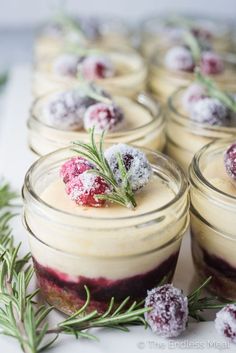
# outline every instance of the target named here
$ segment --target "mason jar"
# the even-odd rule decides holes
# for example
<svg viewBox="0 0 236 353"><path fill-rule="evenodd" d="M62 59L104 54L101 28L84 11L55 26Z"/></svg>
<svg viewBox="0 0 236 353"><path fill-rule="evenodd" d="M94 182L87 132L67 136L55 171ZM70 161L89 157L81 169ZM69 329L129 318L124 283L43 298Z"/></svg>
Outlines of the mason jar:
<svg viewBox="0 0 236 353"><path fill-rule="evenodd" d="M162 101L166 102L168 98L172 95L174 91L183 86L187 86L194 81L195 77L194 73L188 72L171 70L165 67L164 61L165 59L166 50L159 50L153 57L150 66L150 72L148 80L148 84L153 94ZM225 53L221 55L224 65L224 70L221 74L210 75L216 82L220 89L226 89L229 91L235 91L236 85L235 86L236 68L236 55L229 53Z"/></svg>
<svg viewBox="0 0 236 353"><path fill-rule="evenodd" d="M125 117L127 116L127 123L122 131L108 133L105 137L107 142L113 143L117 142L137 144L136 145L162 151L165 144L165 124L162 107L146 93L140 93L133 99L125 97L114 97L115 102L121 107L124 112ZM53 92L35 100L32 106L29 120L27 124L28 128L28 141L31 150L38 155L43 155L59 148L67 146L73 141L79 140L87 143L90 135L85 130L75 131L67 131L50 126L43 117L43 110L45 105L56 92Z"/></svg>
<svg viewBox="0 0 236 353"><path fill-rule="evenodd" d="M200 34L205 31L205 36L214 50L221 52L231 51L232 45L232 32L230 24L218 19L200 18L192 18L189 16L180 16L179 23L174 24L174 22L171 23L172 17L171 16L165 15L150 17L142 21L140 27L140 47L142 54L149 59L157 49L170 48L171 46L181 44L184 27L184 20L188 21L193 30L198 31Z"/></svg>
<svg viewBox="0 0 236 353"><path fill-rule="evenodd" d="M167 122L166 132L167 136L166 153L174 159L187 171L189 165L195 153L205 145L214 140L224 138L230 138L230 136L236 136L236 126L214 126L193 121L182 108L182 97L187 87L182 87L174 92L168 100L167 108L166 112Z"/></svg>
<svg viewBox="0 0 236 353"><path fill-rule="evenodd" d="M231 182L229 177L226 173L224 167L224 153L229 145L236 140L228 139L213 142L202 148L194 157L189 170L190 187L191 207L190 216L192 247L192 254L196 270L199 275L203 280L212 275L212 279L208 285L209 290L218 296L225 299L232 300L236 300L236 237L235 233L236 225L236 187Z"/></svg>
<svg viewBox="0 0 236 353"><path fill-rule="evenodd" d="M114 51L104 50L104 55L109 59L110 59L117 73L112 77L94 80L94 83L112 95L121 95L131 97L135 96L139 92L145 89L147 76L147 66L143 58L135 51ZM60 89L64 87L73 87L79 84L79 78L67 77L58 75L53 72L53 60L42 60L36 64L33 71L32 84L32 88L33 96L36 97L43 95L53 90Z"/></svg>
<svg viewBox="0 0 236 353"><path fill-rule="evenodd" d="M24 224L27 230L38 284L46 301L61 311L70 314L74 312L84 303L86 296L84 286L87 286L91 294L91 299L88 310L104 311L113 296L117 305L128 296L133 300L140 300L144 298L148 289L155 287L161 281L171 281L176 265L182 238L185 233L189 223L188 204L188 185L185 175L175 162L163 155L149 150L143 150L152 166L155 177L152 186L162 188L162 194L163 202L153 193L153 189L149 185L147 208L141 205L134 210L115 205L99 208L90 207L83 209L75 205L73 211L67 212L61 202L65 192L63 184L59 177L59 168L67 160L76 155L70 148L64 148L40 158L31 166L26 175L23 189L24 211ZM49 197L50 192L59 184L59 190L55 192L57 199ZM168 198L164 198L167 192Z"/></svg>

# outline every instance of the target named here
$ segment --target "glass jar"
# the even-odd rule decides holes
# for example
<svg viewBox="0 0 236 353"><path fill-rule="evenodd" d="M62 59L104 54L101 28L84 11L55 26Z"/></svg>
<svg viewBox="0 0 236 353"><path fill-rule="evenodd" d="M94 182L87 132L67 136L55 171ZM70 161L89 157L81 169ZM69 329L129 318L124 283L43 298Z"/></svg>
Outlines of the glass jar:
<svg viewBox="0 0 236 353"><path fill-rule="evenodd" d="M144 20L141 24L141 43L140 45L142 54L149 59L153 54L155 50L157 50L170 47L181 43L184 29L184 22L185 20L196 30L200 32L205 30L207 33L207 39L216 51L224 52L231 51L231 26L224 21L218 19L200 18L194 18L190 16L180 15L179 19L177 14L176 20L179 20L176 25L172 22L176 18L167 15L151 17Z"/></svg>
<svg viewBox="0 0 236 353"><path fill-rule="evenodd" d="M80 46L92 48L116 49L125 50L132 49L132 38L130 29L125 21L119 18L113 17L108 18L95 19L95 28L93 22L93 32L89 31L89 36L78 38L78 34L73 32L65 33L62 28L56 24L47 24L40 28L36 37L34 49L34 58L36 62L40 62L42 60L53 58L61 53L66 45L70 44ZM87 18L87 22L93 20ZM92 24L88 23L87 27Z"/></svg>
<svg viewBox="0 0 236 353"><path fill-rule="evenodd" d="M182 97L187 87L182 87L174 92L172 96L169 98L166 112L167 120L167 138L166 153L180 164L184 169L186 171L195 153L203 147L203 146L216 139L225 138L236 135L236 126L212 126L195 122L183 113L182 102Z"/></svg>
<svg viewBox="0 0 236 353"><path fill-rule="evenodd" d="M192 81L193 83L195 77L193 73L186 72L182 71L172 71L166 68L164 64L164 60L166 52L166 50L158 52L152 59L148 81L149 86L154 95L160 99L161 101L166 102L168 98L174 91L183 86L188 86ZM220 88L225 89L229 91L236 91L235 79L236 77L236 55L229 53L225 53L221 55L223 60L225 69L221 74L212 75L212 77Z"/></svg>
<svg viewBox="0 0 236 353"><path fill-rule="evenodd" d="M145 89L147 76L147 65L141 56L135 51L104 51L104 55L110 59L117 73L114 77L99 79L95 80L94 82L109 93L113 95L121 95L131 97L135 96L139 92ZM57 75L53 73L53 60L42 60L36 64L33 72L32 87L33 95L36 97L41 96L53 90L60 89L64 87L75 87L78 83L79 78L70 78Z"/></svg>
<svg viewBox="0 0 236 353"><path fill-rule="evenodd" d="M95 216L91 217L78 214L62 211L58 203L57 209L44 200L41 195L51 183L57 182L59 177L58 172L61 165L75 154L70 148L64 148L42 157L32 165L26 175L23 189L24 211L24 223L28 233L31 250L39 286L46 300L58 309L68 314L72 313L80 307L85 299L84 285L87 285L91 293L91 300L88 310L96 309L103 312L114 295L117 305L129 295L133 301L145 298L147 289L153 288L165 277L167 281L171 280L175 269L182 238L189 224L188 203L188 184L183 172L174 162L165 156L148 150L144 150L152 166L154 174L172 195L168 202L160 207L155 206L151 211L140 213L136 210L132 211L124 209L122 218L118 213L109 214L109 207L105 209L105 216L99 216L98 209L93 209Z"/></svg>
<svg viewBox="0 0 236 353"><path fill-rule="evenodd" d="M192 255L197 272L203 280L212 275L212 279L209 283L208 288L219 297L231 300L236 300L236 237L235 233L236 225L236 197L224 192L212 184L207 177L205 173L206 168L217 158L222 158L222 168L224 168L223 159L224 150L234 141L232 140L221 140L213 142L202 148L195 156L190 166L189 172L191 204L191 223Z"/></svg>
<svg viewBox="0 0 236 353"><path fill-rule="evenodd" d="M119 106L123 107L124 114L132 115L132 104L135 104L140 111L140 124L134 127L128 127L122 131L109 133L106 136L106 141L112 143L118 142L125 143L130 143L156 150L163 150L165 143L165 134L164 129L165 125L163 113L161 106L147 94L141 93L134 99L132 99L125 97L113 97ZM42 112L45 104L55 92L40 98L36 99L32 106L31 115L28 121L28 137L30 149L38 155L43 155L59 148L67 146L73 141L79 140L88 143L89 133L83 130L79 131L67 131L56 128L46 124L42 117L43 113ZM137 117L137 108L133 114Z"/></svg>

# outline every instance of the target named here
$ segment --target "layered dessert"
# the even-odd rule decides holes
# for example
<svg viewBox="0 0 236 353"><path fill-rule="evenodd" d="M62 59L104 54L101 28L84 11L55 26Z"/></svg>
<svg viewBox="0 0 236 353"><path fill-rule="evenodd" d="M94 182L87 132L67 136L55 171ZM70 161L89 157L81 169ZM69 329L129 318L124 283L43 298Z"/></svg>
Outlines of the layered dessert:
<svg viewBox="0 0 236 353"><path fill-rule="evenodd" d="M212 279L209 283L209 289L220 297L232 300L236 300L236 260L235 256L236 246L236 239L235 235L236 219L236 144L231 140L221 140L210 144L205 147L196 154L190 167L191 221L192 247L192 253L196 269L202 279L212 275Z"/></svg>
<svg viewBox="0 0 236 353"><path fill-rule="evenodd" d="M35 61L39 62L43 60L55 57L63 51L65 46L71 45L81 47L118 48L122 50L131 48L131 36L130 31L126 23L118 18L105 18L101 19L97 18L76 18L70 15L63 13L61 13L48 23L42 27L36 39L34 51Z"/></svg>
<svg viewBox="0 0 236 353"><path fill-rule="evenodd" d="M164 48L168 48L174 45L180 45L183 41L183 33L186 29L190 30L193 34L202 44L213 47L219 51L231 51L231 30L230 26L221 20L217 19L198 18L184 15L166 16L158 16L145 19L141 25L141 50L145 57L151 57L157 48L159 49Z"/></svg>
<svg viewBox="0 0 236 353"><path fill-rule="evenodd" d="M107 132L106 137L106 142L118 142L131 143L156 150L162 150L165 144L164 119L162 110L159 104L146 94L139 94L133 99L122 96L112 96L107 93L96 86L87 84L78 85L77 88L54 92L36 99L32 106L31 115L28 121L29 141L30 148L38 155L43 155L57 149L68 145L75 140L81 140L87 143L89 136L88 131L95 125L98 136L104 129Z"/></svg>
<svg viewBox="0 0 236 353"><path fill-rule="evenodd" d="M113 296L117 305L129 295L133 301L144 299L147 290L156 286L161 280L170 281L175 269L182 237L188 225L188 190L187 181L181 169L172 161L163 155L151 151L142 150L123 144L101 147L100 142L96 145L93 128L92 133L92 141L88 144L75 143L73 149L62 149L41 158L33 165L27 173L23 190L24 204L24 222L29 234L31 249L39 285L46 300L64 313L72 313L84 303L86 297L85 284L91 292L90 310L104 311Z"/></svg>
<svg viewBox="0 0 236 353"><path fill-rule="evenodd" d="M234 90L235 86L236 60L236 56L232 54L219 52L213 48L204 45L189 31L185 31L183 34L183 44L173 46L167 49L157 49L152 58L150 71L149 82L150 88L155 95L164 101L177 89L183 86L189 85L194 79L194 72L196 68L200 68L202 74L212 77L222 89Z"/></svg>
<svg viewBox="0 0 236 353"><path fill-rule="evenodd" d="M147 68L145 63L141 56L136 52L118 51L106 51L98 49L79 49L75 51L63 53L52 60L44 60L37 64L33 73L33 80L32 85L33 95L37 97L56 89L62 89L62 87L74 87L82 80L88 80L97 84L112 94L128 96L133 96L145 88L147 75Z"/></svg>
<svg viewBox="0 0 236 353"><path fill-rule="evenodd" d="M195 82L189 86L179 89L169 98L167 110L167 154L180 163L186 171L195 153L205 145L216 139L225 138L236 135L236 104L234 92L228 92L221 90L217 84L212 80L197 73Z"/></svg>

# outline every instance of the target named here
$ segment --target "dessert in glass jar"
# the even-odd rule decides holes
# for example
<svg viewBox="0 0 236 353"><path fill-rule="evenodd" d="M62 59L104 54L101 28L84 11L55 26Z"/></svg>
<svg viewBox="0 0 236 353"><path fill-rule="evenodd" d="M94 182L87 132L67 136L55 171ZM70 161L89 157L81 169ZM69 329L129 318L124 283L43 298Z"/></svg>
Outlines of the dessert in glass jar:
<svg viewBox="0 0 236 353"><path fill-rule="evenodd" d="M173 275L178 257L181 241L189 222L188 209L188 185L185 175L175 162L163 155L149 150L140 150L125 144L111 145L101 150L95 142L92 129L92 142L88 145L77 143L71 148L60 149L39 159L27 172L23 189L24 207L24 223L27 229L38 283L46 300L58 309L68 314L75 312L84 302L86 295L84 287L86 285L90 291L91 299L88 309L103 312L113 296L117 305L128 296L133 300L142 300L146 295L146 290L154 287L162 280L170 281Z"/></svg>
<svg viewBox="0 0 236 353"><path fill-rule="evenodd" d="M90 18L88 17L78 18L65 14L61 14L50 22L42 27L36 38L34 50L35 62L55 57L63 51L65 46L74 45L85 47L114 48L123 50L132 48L131 43L131 35L130 30L127 25L122 19L116 18Z"/></svg>
<svg viewBox="0 0 236 353"><path fill-rule="evenodd" d="M196 269L200 277L205 278L212 275L212 279L208 285L209 289L218 296L225 299L236 300L236 238L235 234L236 220L236 147L235 140L228 140L215 141L202 148L195 156L191 164L189 172L190 182L191 208L191 224L192 246L192 254Z"/></svg>
<svg viewBox="0 0 236 353"><path fill-rule="evenodd" d="M145 57L151 57L155 50L162 48L168 48L174 45L178 45L182 43L182 36L187 27L198 40L205 45L211 46L218 51L231 51L231 26L219 19L187 16L183 15L172 16L168 15L163 15L161 16L157 16L145 19L141 24L141 51Z"/></svg>
<svg viewBox="0 0 236 353"><path fill-rule="evenodd" d="M236 55L229 53L220 53L213 49L204 46L195 38L191 32L185 31L183 35L183 44L170 47L169 49L161 49L154 54L151 61L150 73L148 83L153 94L165 102L172 93L181 86L189 85L194 79L194 71L199 67L202 73L211 77L215 80L221 88L232 90L235 86L236 62Z"/></svg>
<svg viewBox="0 0 236 353"><path fill-rule="evenodd" d="M189 86L178 89L169 99L166 113L167 119L167 141L166 150L167 154L177 161L186 171L195 153L205 145L216 139L225 138L232 136L236 136L236 107L235 94L223 91L211 80L197 72L197 80Z"/></svg>
<svg viewBox="0 0 236 353"><path fill-rule="evenodd" d="M82 80L88 80L97 84L112 94L127 96L133 96L142 90L146 88L147 71L147 67L141 56L136 51L125 51L78 48L59 55L51 60L42 60L36 64L35 69L33 73L32 86L33 95L37 97L56 89L60 89L63 87L72 87L78 84Z"/></svg>
<svg viewBox="0 0 236 353"><path fill-rule="evenodd" d="M107 131L106 138L106 142L112 143L116 142L131 143L140 146L162 151L165 145L165 123L162 109L160 105L148 95L144 93L140 93L134 98L130 98L122 96L111 96L104 91L93 85L88 84L72 89L55 92L36 99L31 108L31 113L28 123L28 138L30 149L38 155L43 155L59 148L67 146L74 140L80 140L84 142L88 142L89 136L88 132L94 125L98 133L105 129Z"/></svg>

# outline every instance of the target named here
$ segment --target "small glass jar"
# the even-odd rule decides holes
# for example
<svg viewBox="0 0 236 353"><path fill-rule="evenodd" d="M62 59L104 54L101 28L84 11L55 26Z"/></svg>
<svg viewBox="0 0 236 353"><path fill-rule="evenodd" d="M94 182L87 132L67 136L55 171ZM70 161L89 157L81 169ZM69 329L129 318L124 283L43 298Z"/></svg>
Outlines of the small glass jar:
<svg viewBox="0 0 236 353"><path fill-rule="evenodd" d="M191 204L191 217L192 255L197 272L203 280L212 275L212 280L209 282L208 289L220 297L230 300L236 300L236 237L235 233L236 225L236 197L224 192L213 185L204 173L209 164L218 158L222 158L222 168L224 168L223 159L223 155L228 146L235 141L231 140L220 140L209 144L201 149L195 156L190 166L189 172Z"/></svg>
<svg viewBox="0 0 236 353"><path fill-rule="evenodd" d="M124 20L112 17L110 18L104 18L99 21L95 20L96 24L95 32L92 36L83 38L77 38L77 33L64 33L62 29L56 25L45 25L41 28L40 28L36 37L34 49L34 56L35 62L39 62L42 60L53 58L60 54L63 50L65 46L69 44L92 48L93 47L98 48L127 50L132 49L132 38L130 29Z"/></svg>
<svg viewBox="0 0 236 353"><path fill-rule="evenodd" d="M94 210L96 216L91 217L78 214L67 212L60 210L60 200L56 209L48 203L41 196L45 189L59 178L58 172L61 165L75 154L70 148L64 148L56 151L41 158L31 166L26 175L23 189L24 209L24 223L28 233L31 250L39 286L46 300L58 309L68 314L75 312L84 302L86 296L83 285L87 285L91 293L91 299L88 310L95 310L104 311L113 295L117 305L129 295L133 301L145 298L147 289L153 288L165 277L167 281L171 280L175 269L182 238L188 226L189 221L188 206L188 184L185 176L181 169L171 160L166 156L148 150L144 150L151 164L156 177L170 190L172 195L168 202L161 207L155 207L150 211L137 214L136 209L131 216L130 211L121 217L117 213L109 215L109 206L106 210L105 217L97 216L97 209Z"/></svg>
<svg viewBox="0 0 236 353"><path fill-rule="evenodd" d="M110 59L117 73L114 77L94 80L96 81L93 82L111 94L120 95L131 97L135 96L139 91L145 90L147 75L147 65L141 56L135 51L104 51L104 55ZM53 90L60 89L63 87L73 87L79 84L78 78L63 77L53 73L53 60L42 60L36 64L33 74L32 87L33 95L36 97L41 96Z"/></svg>
<svg viewBox="0 0 236 353"><path fill-rule="evenodd" d="M231 51L231 26L225 22L218 20L220 19L198 18L191 18L191 16L180 15L179 24L174 25L174 22L171 23L172 19L171 16L164 15L147 18L141 24L141 41L140 48L142 53L145 57L150 58L156 50L167 48L181 43L184 29L184 19L191 24L192 22L192 27L200 32L206 30L208 33L207 38L214 50L222 52Z"/></svg>
<svg viewBox="0 0 236 353"><path fill-rule="evenodd" d="M162 51L159 51L152 59L148 83L153 94L162 101L166 102L168 98L174 91L183 86L188 86L192 81L193 83L195 77L193 73L186 72L182 71L172 71L166 68L164 64L166 50ZM221 55L223 60L225 69L221 74L216 74L211 76L216 82L219 87L223 89L227 89L229 91L236 91L236 86L235 82L236 74L236 55L229 53L225 53Z"/></svg>
<svg viewBox="0 0 236 353"><path fill-rule="evenodd" d="M105 138L108 143L131 143L139 146L162 151L165 145L165 123L162 109L160 105L148 95L141 92L134 100L126 97L114 97L115 100L120 107L123 108L125 114L128 108L128 114L132 114L131 108L134 103L140 110L140 124L134 127L126 127L123 131L108 133ZM31 115L28 121L28 139L31 150L38 155L43 155L62 147L68 146L73 141L79 140L84 142L88 142L89 136L88 132L83 130L79 131L67 131L56 128L49 125L43 120L42 115L43 108L45 104L55 92L40 98L36 99L32 106ZM132 113L136 116L137 112Z"/></svg>
<svg viewBox="0 0 236 353"><path fill-rule="evenodd" d="M236 126L213 126L192 121L183 111L182 107L182 97L187 87L182 87L174 92L172 96L169 98L166 112L167 120L167 129L166 127L167 136L166 153L180 164L185 171L186 171L195 153L205 145L214 140L224 138L230 138L230 136L236 136Z"/></svg>

